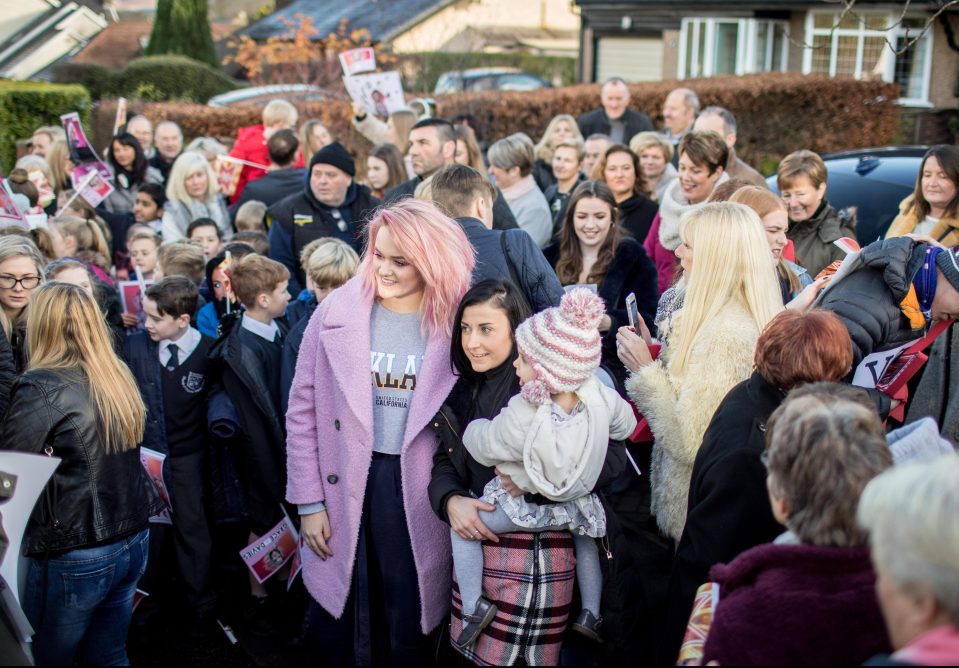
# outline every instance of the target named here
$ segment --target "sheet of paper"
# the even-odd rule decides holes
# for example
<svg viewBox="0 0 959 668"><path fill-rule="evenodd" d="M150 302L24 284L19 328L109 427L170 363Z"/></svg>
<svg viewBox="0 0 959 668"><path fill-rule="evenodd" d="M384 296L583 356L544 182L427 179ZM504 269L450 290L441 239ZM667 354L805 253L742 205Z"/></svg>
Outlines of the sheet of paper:
<svg viewBox="0 0 959 668"><path fill-rule="evenodd" d="M384 117L394 112L405 108L406 106L401 80L398 71L344 77L344 82L348 92L353 100L362 105L371 113Z"/></svg>
<svg viewBox="0 0 959 668"><path fill-rule="evenodd" d="M19 595L22 585L20 578L20 554L23 537L26 527L37 501L60 462L58 457L17 452L1 451L0 456L0 471L16 477L14 494L8 501L0 505L0 515L3 527L9 541L9 545L0 564L0 576L9 585L19 604Z"/></svg>

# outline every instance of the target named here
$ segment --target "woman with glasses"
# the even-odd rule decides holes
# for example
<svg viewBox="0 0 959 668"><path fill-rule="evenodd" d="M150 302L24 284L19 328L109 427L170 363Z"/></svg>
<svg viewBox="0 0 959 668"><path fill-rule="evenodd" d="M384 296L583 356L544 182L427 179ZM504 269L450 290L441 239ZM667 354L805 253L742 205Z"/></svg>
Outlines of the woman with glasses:
<svg viewBox="0 0 959 668"><path fill-rule="evenodd" d="M43 255L32 241L23 237L10 235L0 238L0 308L0 324L12 350L16 373L21 373L26 366L26 349L24 344L28 305L33 291L41 283L45 265Z"/></svg>
<svg viewBox="0 0 959 668"><path fill-rule="evenodd" d="M136 585L146 566L149 538L148 518L163 507L141 465L137 444L143 439L145 408L130 371L114 353L104 320L92 296L80 286L54 281L35 291L25 337L31 354L29 368L13 385L8 412L0 429L0 449L56 457L61 460L32 513L22 540L27 570L22 605L35 633L32 643L36 665L127 665L126 642Z"/></svg>

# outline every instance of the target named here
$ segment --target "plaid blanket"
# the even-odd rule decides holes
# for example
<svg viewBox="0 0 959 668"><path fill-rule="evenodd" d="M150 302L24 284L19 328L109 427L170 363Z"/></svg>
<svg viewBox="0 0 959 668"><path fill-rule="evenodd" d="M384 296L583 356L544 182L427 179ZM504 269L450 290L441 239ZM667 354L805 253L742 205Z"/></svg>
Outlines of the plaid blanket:
<svg viewBox="0 0 959 668"><path fill-rule="evenodd" d="M575 561L572 536L569 532L550 531L541 533L514 533L501 535L499 544L484 542L484 565L483 596L498 606L497 615L472 646L465 650L454 645L455 649L478 665L511 666L521 657L529 666L558 665L562 639L567 625L575 578ZM451 642L458 637L462 622L461 598L454 576L451 624Z"/></svg>

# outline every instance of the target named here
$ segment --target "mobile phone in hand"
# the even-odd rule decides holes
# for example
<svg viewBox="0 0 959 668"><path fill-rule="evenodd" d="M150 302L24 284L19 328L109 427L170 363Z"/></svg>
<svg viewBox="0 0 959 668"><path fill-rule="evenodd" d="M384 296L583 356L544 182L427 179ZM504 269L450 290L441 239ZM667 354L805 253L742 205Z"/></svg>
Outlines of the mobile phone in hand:
<svg viewBox="0 0 959 668"><path fill-rule="evenodd" d="M625 302L630 325L634 331L638 332L640 331L639 324L639 314L635 294L631 292L627 296Z"/></svg>

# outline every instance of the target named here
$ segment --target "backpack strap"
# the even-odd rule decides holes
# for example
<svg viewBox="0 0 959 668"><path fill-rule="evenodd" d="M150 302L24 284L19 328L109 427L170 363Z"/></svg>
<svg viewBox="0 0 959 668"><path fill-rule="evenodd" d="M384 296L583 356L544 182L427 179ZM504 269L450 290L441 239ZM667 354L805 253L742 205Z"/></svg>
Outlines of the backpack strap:
<svg viewBox="0 0 959 668"><path fill-rule="evenodd" d="M516 287L520 288L521 286L516 268L510 254L510 250L507 237L507 231L503 231L500 236L501 247L509 272L511 280Z"/></svg>

